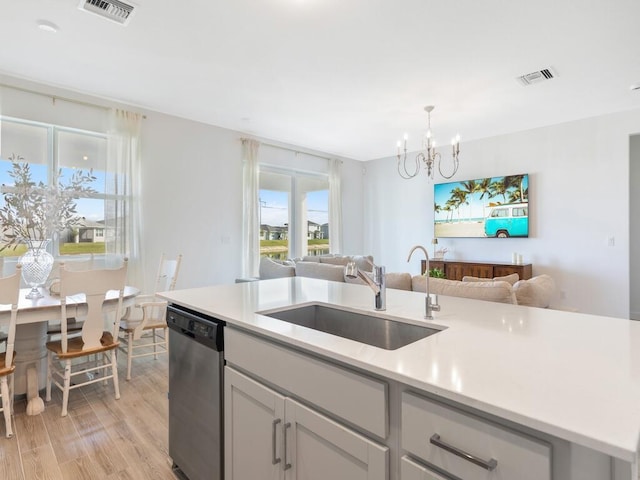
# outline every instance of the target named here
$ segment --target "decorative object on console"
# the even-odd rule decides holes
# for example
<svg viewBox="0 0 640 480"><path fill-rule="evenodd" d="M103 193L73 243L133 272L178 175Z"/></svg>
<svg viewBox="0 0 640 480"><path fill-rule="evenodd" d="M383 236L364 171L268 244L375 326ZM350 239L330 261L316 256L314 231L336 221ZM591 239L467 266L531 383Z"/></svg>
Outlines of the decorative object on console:
<svg viewBox="0 0 640 480"><path fill-rule="evenodd" d="M459 167L460 136L458 135L452 139L452 160L453 168L450 174L443 173L441 155L435 149L436 145L432 137L430 121L430 114L435 107L431 105L423 107L428 115L428 128L426 136L426 153L421 152L416 155L415 160L415 171L409 172L406 165L407 159L407 143L408 135L404 134L404 156L401 156L401 142L398 140L397 149L397 167L399 175L404 179L410 179L415 177L418 173L420 169L420 161L424 162L427 172L427 177L433 180L436 162L438 170L441 176L447 179L453 178Z"/></svg>
<svg viewBox="0 0 640 480"><path fill-rule="evenodd" d="M448 251L448 248L444 247L442 247L434 251L434 260L443 260L445 255Z"/></svg>
<svg viewBox="0 0 640 480"><path fill-rule="evenodd" d="M431 268L429 271L429 276L433 278L446 278L444 271L438 268Z"/></svg>
<svg viewBox="0 0 640 480"><path fill-rule="evenodd" d="M529 182L528 173L498 177L492 177L434 185L434 236L442 238L451 237L528 237L529 233L528 211L529 205L528 190Z"/></svg>

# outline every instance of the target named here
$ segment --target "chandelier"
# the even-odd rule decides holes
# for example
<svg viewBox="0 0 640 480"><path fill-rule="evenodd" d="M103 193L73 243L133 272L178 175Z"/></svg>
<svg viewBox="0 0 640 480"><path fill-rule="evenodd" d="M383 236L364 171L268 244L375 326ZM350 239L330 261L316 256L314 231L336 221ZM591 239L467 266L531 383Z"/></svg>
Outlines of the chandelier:
<svg viewBox="0 0 640 480"><path fill-rule="evenodd" d="M435 164L441 176L447 179L452 178L457 172L459 165L459 154L460 136L458 135L451 140L452 152L452 167L449 174L443 173L441 155L435 149L436 144L431 137L430 115L435 106L430 105L423 108L428 114L428 128L426 138L426 153L421 152L416 155L415 159L415 168L410 171L407 168L407 134L404 135L404 155L401 155L401 142L398 141L397 146L398 150L397 155L397 167L399 175L405 179L410 179L414 177L418 174L420 167L420 161L424 162L427 170L427 176L432 179L434 178Z"/></svg>

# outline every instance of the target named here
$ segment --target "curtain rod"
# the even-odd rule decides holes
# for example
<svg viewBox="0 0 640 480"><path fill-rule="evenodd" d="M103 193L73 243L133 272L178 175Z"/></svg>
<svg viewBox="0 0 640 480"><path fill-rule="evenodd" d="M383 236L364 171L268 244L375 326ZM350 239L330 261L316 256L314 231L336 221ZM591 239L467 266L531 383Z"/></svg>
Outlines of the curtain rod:
<svg viewBox="0 0 640 480"><path fill-rule="evenodd" d="M3 83L0 83L0 87L10 88L19 91L32 94L39 95L44 97L51 98L54 104L56 100L60 100L64 101L94 108L100 108L105 110L109 110L113 107L108 107L106 106L70 98L51 94L48 94L34 90L7 84ZM146 115L142 115L143 120L147 118Z"/></svg>
<svg viewBox="0 0 640 480"><path fill-rule="evenodd" d="M261 145L269 146L270 147L279 149L293 152L297 154L302 154L311 156L327 160L331 160L336 159L332 157L328 157L312 153L305 152L288 147L286 147L271 143L267 142L263 142L258 140ZM241 141L250 140L250 138L244 137L239 138ZM342 160L339 161L342 162Z"/></svg>

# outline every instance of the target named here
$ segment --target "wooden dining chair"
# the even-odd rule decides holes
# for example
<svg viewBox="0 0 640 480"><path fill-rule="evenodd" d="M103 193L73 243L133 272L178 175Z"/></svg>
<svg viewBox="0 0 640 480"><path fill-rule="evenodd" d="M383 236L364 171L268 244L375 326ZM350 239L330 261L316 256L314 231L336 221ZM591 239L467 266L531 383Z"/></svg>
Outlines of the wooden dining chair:
<svg viewBox="0 0 640 480"><path fill-rule="evenodd" d="M120 349L127 354L127 380L131 379L132 359L152 355L157 359L158 354L168 352L168 329L166 319L167 302L152 295L141 295L136 298L135 308L138 313L136 318L129 307L120 325L120 329L123 334ZM169 291L174 289L183 255L178 255L175 260L167 260L162 253L154 292Z"/></svg>
<svg viewBox="0 0 640 480"><path fill-rule="evenodd" d="M93 252L88 258L75 255L69 255L58 257L54 262L50 276L50 280L48 283L49 292L53 295L60 295L60 265L64 264L66 269L75 271L90 270L94 268L95 262ZM49 322L47 326L47 341L52 341L54 337L61 334L61 324L59 318ZM79 334L82 330L82 322L75 317L71 317L67 319L67 333Z"/></svg>
<svg viewBox="0 0 640 480"><path fill-rule="evenodd" d="M46 347L48 351L46 397L47 402L51 400L51 388L54 383L62 392L63 396L61 416L66 416L70 389L113 378L116 399L120 398L118 378L116 352L118 345L119 324L123 309L123 299L127 268L127 258L122 267L115 269L106 269L75 271L66 270L64 263L60 269L61 329L60 340L47 342ZM67 331L66 319L79 314L83 319L82 332L80 336L71 337ZM117 291L115 311L105 312L103 308L108 291ZM75 304L83 294L86 303L77 308ZM73 315L67 312L70 305L80 311ZM90 356L102 356L102 362L91 360ZM104 321L113 316L113 321ZM82 312L86 306L86 313Z"/></svg>
<svg viewBox="0 0 640 480"><path fill-rule="evenodd" d="M4 416L6 433L6 437L9 438L13 436L11 416L13 412L14 379L15 363L15 357L16 353L14 349L15 336L21 277L21 265L17 264L15 273L11 276L0 278L0 305L9 306L11 312L6 339L6 350L0 354L0 394L2 401L0 411L2 411Z"/></svg>

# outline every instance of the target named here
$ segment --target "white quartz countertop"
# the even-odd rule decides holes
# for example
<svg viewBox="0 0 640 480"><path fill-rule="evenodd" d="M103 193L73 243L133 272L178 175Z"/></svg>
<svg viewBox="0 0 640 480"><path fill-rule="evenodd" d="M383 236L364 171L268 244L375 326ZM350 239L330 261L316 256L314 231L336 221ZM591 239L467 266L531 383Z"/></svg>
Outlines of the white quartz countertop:
<svg viewBox="0 0 640 480"><path fill-rule="evenodd" d="M640 429L640 323L622 319L440 296L441 312L435 312L435 321L424 321L424 294L387 289L387 311L376 313L373 307L373 292L365 286L297 277L164 292L160 295L172 302L218 318L228 323L434 394L630 462L636 462ZM315 302L332 304L385 317L397 317L407 322L444 328L441 332L395 350L385 350L282 321L256 313L287 306Z"/></svg>

